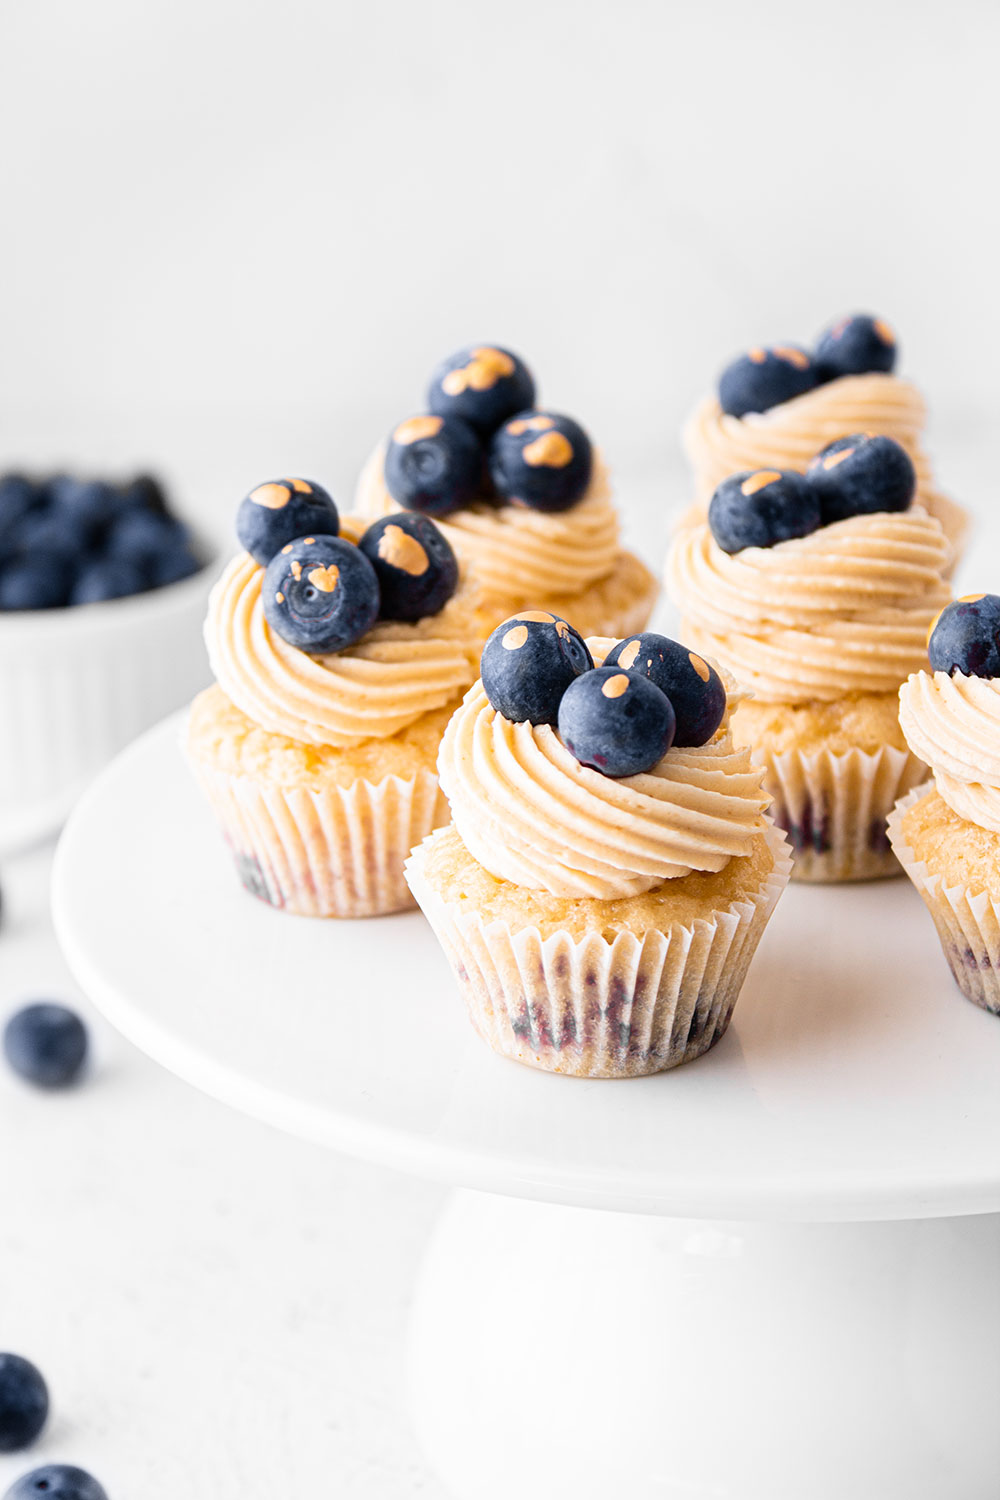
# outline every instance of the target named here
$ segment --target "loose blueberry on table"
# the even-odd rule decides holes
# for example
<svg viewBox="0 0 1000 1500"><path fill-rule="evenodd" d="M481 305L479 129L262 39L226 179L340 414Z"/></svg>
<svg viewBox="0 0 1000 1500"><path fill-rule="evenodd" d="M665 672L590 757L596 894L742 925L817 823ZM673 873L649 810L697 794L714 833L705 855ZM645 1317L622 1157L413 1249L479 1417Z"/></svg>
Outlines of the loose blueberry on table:
<svg viewBox="0 0 1000 1500"><path fill-rule="evenodd" d="M473 499L482 487L484 457L478 433L461 417L432 414L412 417L397 425L390 436L384 462L385 482L391 496L402 508L437 516L445 515Z"/></svg>
<svg viewBox="0 0 1000 1500"><path fill-rule="evenodd" d="M87 1472L75 1466L62 1464L49 1464L36 1469L20 1477L5 1493L4 1500L108 1500L108 1496L102 1485Z"/></svg>
<svg viewBox="0 0 1000 1500"><path fill-rule="evenodd" d="M456 591L459 573L457 559L448 541L429 517L415 513L405 513L381 518L367 529L358 542L359 549L370 561L377 577L380 594L379 618L383 620L415 621L440 611Z"/></svg>
<svg viewBox="0 0 1000 1500"><path fill-rule="evenodd" d="M697 747L706 743L714 736L725 714L727 700L725 687L717 672L701 657L678 642L656 633L645 632L617 643L604 659L604 667L616 666L647 678L668 697L674 711L676 722L673 744L677 747Z"/></svg>
<svg viewBox="0 0 1000 1500"><path fill-rule="evenodd" d="M766 469L739 473L728 477L717 488L709 504L708 523L715 541L723 551L732 554L749 547L771 547L781 542L808 535L821 526L820 498L805 477L797 472Z"/></svg>
<svg viewBox="0 0 1000 1500"><path fill-rule="evenodd" d="M525 611L511 617L496 628L485 642L481 658L481 681L491 706L504 718L516 723L556 724L561 700L568 687L579 675L593 668L593 659L583 637L566 621L546 611Z"/></svg>
<svg viewBox="0 0 1000 1500"><path fill-rule="evenodd" d="M432 376L427 395L429 410L433 415L462 418L486 440L508 417L533 405L535 398L534 380L524 363L511 351L492 345L478 345L458 351L442 361Z"/></svg>
<svg viewBox="0 0 1000 1500"><path fill-rule="evenodd" d="M378 579L370 561L355 545L341 538L316 534L295 539L284 546L266 567L262 582L263 611L268 624L289 645L314 655L337 652L355 643L371 628L378 616L380 600Z"/></svg>
<svg viewBox="0 0 1000 1500"><path fill-rule="evenodd" d="M843 376L870 373L890 373L895 366L897 347L894 332L884 320L870 315L859 314L839 319L824 332L816 343L815 358L821 377L825 381Z"/></svg>
<svg viewBox="0 0 1000 1500"><path fill-rule="evenodd" d="M288 478L266 482L255 487L242 502L237 513L236 530L240 543L260 565L265 566L288 543L308 534L339 535L339 517L337 507L328 492L314 481L301 478Z"/></svg>
<svg viewBox="0 0 1000 1500"><path fill-rule="evenodd" d="M49 1398L46 1384L39 1370L27 1359L13 1353L0 1353L0 1452L7 1453L21 1450L35 1441L45 1424L49 1409Z"/></svg>
<svg viewBox="0 0 1000 1500"><path fill-rule="evenodd" d="M498 496L510 503L548 513L565 511L574 505L588 489L592 468L592 446L584 429L570 417L549 411L530 410L520 412L496 432L490 450L488 471Z"/></svg>
<svg viewBox="0 0 1000 1500"><path fill-rule="evenodd" d="M35 1002L20 1009L7 1021L3 1035L3 1051L9 1066L21 1078L39 1087L53 1089L68 1087L77 1081L85 1065L88 1052L87 1030L78 1015L66 1006L53 1002Z"/></svg>
<svg viewBox="0 0 1000 1500"><path fill-rule="evenodd" d="M821 524L826 525L856 515L907 510L912 502L916 487L916 474L912 461L899 443L886 435L856 434L837 439L815 456L809 465L806 476L820 503Z"/></svg>
<svg viewBox="0 0 1000 1500"><path fill-rule="evenodd" d="M928 655L932 670L988 678L1000 678L1000 596L993 594L971 594L955 600L942 610L931 626L928 642Z"/></svg>
<svg viewBox="0 0 1000 1500"><path fill-rule="evenodd" d="M578 676L566 689L558 710L558 732L567 749L583 764L614 779L650 771L666 753L674 741L676 722L672 703L650 678L607 664Z"/></svg>

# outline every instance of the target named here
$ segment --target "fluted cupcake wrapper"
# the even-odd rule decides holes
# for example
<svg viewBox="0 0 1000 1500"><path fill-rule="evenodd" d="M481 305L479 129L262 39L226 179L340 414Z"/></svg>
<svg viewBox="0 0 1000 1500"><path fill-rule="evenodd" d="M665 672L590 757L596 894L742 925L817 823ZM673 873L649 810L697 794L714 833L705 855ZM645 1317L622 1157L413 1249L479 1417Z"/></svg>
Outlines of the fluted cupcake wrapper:
<svg viewBox="0 0 1000 1500"><path fill-rule="evenodd" d="M934 921L945 957L960 990L973 1004L1000 1015L1000 904L985 891L974 891L962 885L948 886L940 874L932 874L907 843L902 828L903 817L912 805L934 789L933 782L926 782L901 798L888 820L889 836L897 859L926 904Z"/></svg>
<svg viewBox="0 0 1000 1500"><path fill-rule="evenodd" d="M754 747L754 760L766 767L765 787L774 800L770 812L776 823L786 832L794 852L793 880L827 882L881 878L898 875L900 870L888 838L886 821L898 798L927 777L927 767L909 751L886 746L874 753L855 748L845 752L822 751L810 754L794 751L772 754Z"/></svg>
<svg viewBox="0 0 1000 1500"><path fill-rule="evenodd" d="M321 790L265 785L197 763L195 771L233 853L239 877L246 889L273 906L299 915L350 918L388 914L415 905L404 876L404 863L411 849L436 828L449 821L448 806L432 770L421 768L412 778L388 777L376 784L360 780L346 787L332 785Z"/></svg>
<svg viewBox="0 0 1000 1500"><path fill-rule="evenodd" d="M428 844L415 849L406 867L409 884L451 963L476 1031L497 1053L541 1070L582 1077L629 1078L660 1072L698 1057L724 1035L757 944L790 874L791 860L784 834L769 824L768 841L776 862L758 892L688 926L677 923L639 938L624 930L611 941L595 933L578 940L562 931L543 939L536 927L514 930L504 920L487 921L438 895L422 875Z"/></svg>

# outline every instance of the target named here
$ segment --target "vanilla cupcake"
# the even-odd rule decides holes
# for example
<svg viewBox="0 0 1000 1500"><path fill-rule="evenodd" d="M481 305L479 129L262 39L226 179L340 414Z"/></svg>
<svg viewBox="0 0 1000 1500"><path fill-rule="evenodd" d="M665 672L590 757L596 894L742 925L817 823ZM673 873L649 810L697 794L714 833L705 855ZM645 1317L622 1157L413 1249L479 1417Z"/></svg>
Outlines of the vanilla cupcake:
<svg viewBox="0 0 1000 1500"><path fill-rule="evenodd" d="M1000 1014L1000 650L1000 595L971 595L945 608L928 641L931 671L917 671L902 685L899 695L901 725L910 749L929 765L933 780L903 798L889 820L890 835L896 854L934 919L945 956L962 994L984 1009Z"/></svg>
<svg viewBox="0 0 1000 1500"><path fill-rule="evenodd" d="M733 361L721 375L718 392L703 399L685 428L684 444L696 478L696 505L685 517L686 524L703 521L710 496L724 479L735 472L768 469L804 470L813 455L838 438L860 433L890 436L907 451L917 474L917 503L939 520L952 548L951 570L960 558L969 528L969 513L939 490L922 443L927 414L923 397L912 383L893 374L898 349L892 331L882 319L859 316L841 319L823 334L812 353L791 344L753 349Z"/></svg>
<svg viewBox="0 0 1000 1500"><path fill-rule="evenodd" d="M413 905L402 870L408 851L449 816L435 770L440 735L475 671L474 623L477 599L447 543L427 517L407 515L370 526L339 518L330 496L312 481L286 480L258 487L242 504L236 529L246 550L233 559L212 593L205 633L216 684L194 700L186 736L186 753L222 827L244 886L282 910L305 915L354 917L383 914Z"/></svg>
<svg viewBox="0 0 1000 1500"><path fill-rule="evenodd" d="M723 1035L762 932L788 877L790 862L785 840L767 819L761 772L733 741L728 712L739 697L705 661L663 637L643 635L616 644L602 637L585 642L567 623L541 611L528 611L498 626L482 653L483 678L470 689L444 734L438 767L455 823L427 838L411 855L406 876L453 967L474 1027L494 1051L535 1068L579 1076L622 1078L659 1072L698 1057Z"/></svg>
<svg viewBox="0 0 1000 1500"><path fill-rule="evenodd" d="M406 508L432 514L458 555L467 562L481 590L480 627L482 637L507 616L526 605L573 617L584 632L622 634L643 629L658 594L656 580L639 558L621 547L618 518L605 465L578 422L557 412L536 407L534 380L521 360L506 349L478 345L445 359L430 381L427 413L398 423L368 461L359 480L354 506L360 514L377 518Z"/></svg>
<svg viewBox="0 0 1000 1500"><path fill-rule="evenodd" d="M788 470L733 476L719 487L711 503L708 523L680 531L667 558L667 588L682 612L684 636L700 651L718 659L753 697L733 714L733 734L764 768L775 820L788 833L795 852L794 878L817 881L864 879L899 873L886 833L886 819L897 798L924 779L927 771L902 736L895 710L899 684L923 661L927 629L950 595L946 579L950 548L939 521L911 503L913 470L898 444L881 438L843 440L824 452L804 476Z"/></svg>

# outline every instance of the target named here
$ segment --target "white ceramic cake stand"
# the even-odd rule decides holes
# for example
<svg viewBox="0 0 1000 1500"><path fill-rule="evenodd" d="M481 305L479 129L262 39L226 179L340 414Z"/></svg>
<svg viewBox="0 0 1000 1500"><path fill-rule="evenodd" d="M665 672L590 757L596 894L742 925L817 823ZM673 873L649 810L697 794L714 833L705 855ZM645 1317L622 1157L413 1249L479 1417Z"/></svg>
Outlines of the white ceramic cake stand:
<svg viewBox="0 0 1000 1500"><path fill-rule="evenodd" d="M926 912L905 880L847 888L790 888L779 905L726 1038L708 1056L673 1073L635 1082L584 1082L534 1073L493 1056L471 1032L445 960L420 915L338 924L292 918L264 908L238 888L224 848L177 749L179 722L171 719L137 742L97 782L71 819L58 853L54 895L59 935L79 981L114 1024L167 1067L226 1102L305 1138L456 1186L417 1281L410 1361L412 1415L433 1465L461 1500L661 1500L996 1500L1000 1471L1000 1020L976 1010L955 991Z"/></svg>

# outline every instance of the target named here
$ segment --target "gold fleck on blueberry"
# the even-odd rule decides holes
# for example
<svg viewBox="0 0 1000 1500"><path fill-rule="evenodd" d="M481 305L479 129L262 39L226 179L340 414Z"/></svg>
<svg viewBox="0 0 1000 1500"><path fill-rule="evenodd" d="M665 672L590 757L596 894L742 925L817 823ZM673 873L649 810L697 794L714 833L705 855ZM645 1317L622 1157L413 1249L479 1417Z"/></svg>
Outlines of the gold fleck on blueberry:
<svg viewBox="0 0 1000 1500"><path fill-rule="evenodd" d="M528 629L526 625L517 625L506 632L502 638L502 645L504 649L511 651L519 649L525 645L528 639Z"/></svg>
<svg viewBox="0 0 1000 1500"><path fill-rule="evenodd" d="M617 662L626 669L632 668L642 647L639 638L626 643L617 655Z"/></svg>
<svg viewBox="0 0 1000 1500"><path fill-rule="evenodd" d="M689 652L689 660L695 671L702 680L707 683L710 681L712 673L708 665L697 653Z"/></svg>
<svg viewBox="0 0 1000 1500"><path fill-rule="evenodd" d="M533 467L544 466L552 468L563 468L572 461L574 452L571 442L564 434L557 432L547 432L523 448L522 455L525 462Z"/></svg>
<svg viewBox="0 0 1000 1500"><path fill-rule="evenodd" d="M430 565L428 554L420 541L397 524L391 524L385 528L377 542L377 554L382 560L414 577L418 577L425 573Z"/></svg>
<svg viewBox="0 0 1000 1500"><path fill-rule="evenodd" d="M611 698L619 698L626 692L629 686L629 677L622 672L608 678L602 683L601 690L604 697Z"/></svg>
<svg viewBox="0 0 1000 1500"><path fill-rule="evenodd" d="M512 375L515 369L514 361L509 354L490 346L480 346L473 349L467 364L449 371L441 381L442 390L449 396L458 396L467 390L482 391L490 390L501 378Z"/></svg>
<svg viewBox="0 0 1000 1500"><path fill-rule="evenodd" d="M249 499L255 504L273 510L277 510L286 506L292 497L292 488L286 483L270 482L259 486L250 492Z"/></svg>
<svg viewBox="0 0 1000 1500"><path fill-rule="evenodd" d="M743 495L749 497L782 478L780 471L770 470L761 470L752 474L742 482L740 488Z"/></svg>
<svg viewBox="0 0 1000 1500"><path fill-rule="evenodd" d="M401 446L407 446L418 441L437 436L443 425L443 420L440 416L422 415L405 420L393 430L392 441Z"/></svg>
<svg viewBox="0 0 1000 1500"><path fill-rule="evenodd" d="M318 589L326 593L332 593L338 585L341 570L334 564L327 566L319 566L311 569L308 575L309 582Z"/></svg>

